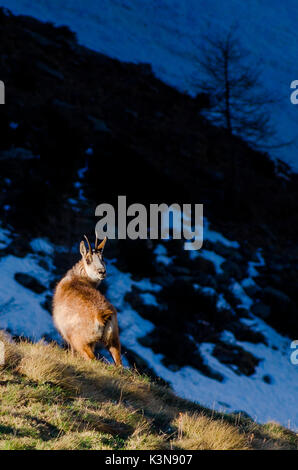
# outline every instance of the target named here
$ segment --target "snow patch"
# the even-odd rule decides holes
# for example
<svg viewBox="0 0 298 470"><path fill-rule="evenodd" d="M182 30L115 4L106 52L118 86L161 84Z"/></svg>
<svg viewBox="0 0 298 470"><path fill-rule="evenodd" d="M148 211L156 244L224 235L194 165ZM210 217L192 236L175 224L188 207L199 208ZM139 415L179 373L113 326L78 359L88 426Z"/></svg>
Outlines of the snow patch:
<svg viewBox="0 0 298 470"><path fill-rule="evenodd" d="M173 258L168 256L167 249L162 244L158 244L153 253L156 255L156 261L159 263L161 263L167 266L173 262Z"/></svg>
<svg viewBox="0 0 298 470"><path fill-rule="evenodd" d="M54 339L58 339L58 335L54 328L51 315L40 306L46 299L47 291L42 294L37 294L26 288L17 282L14 278L15 272L27 273L39 280L43 285L47 286L51 278L50 273L41 267L38 263L38 257L31 254L24 258L20 258L10 255L0 259L0 274L2 281L0 288L0 329L6 329L19 336L24 336L36 341L41 339L43 335L49 335Z"/></svg>
<svg viewBox="0 0 298 470"><path fill-rule="evenodd" d="M48 255L53 255L54 252L54 248L52 244L47 240L43 238L34 238L30 243L31 248L36 252L41 252Z"/></svg>
<svg viewBox="0 0 298 470"><path fill-rule="evenodd" d="M219 242L228 247L236 249L240 247L239 243L236 241L232 241L228 239L219 232L210 229L210 225L209 221L205 218L204 223L204 239L205 239L214 243Z"/></svg>
<svg viewBox="0 0 298 470"><path fill-rule="evenodd" d="M155 296L150 293L146 292L140 294L140 297L143 301L145 305L150 305L157 306L158 308L158 304Z"/></svg>

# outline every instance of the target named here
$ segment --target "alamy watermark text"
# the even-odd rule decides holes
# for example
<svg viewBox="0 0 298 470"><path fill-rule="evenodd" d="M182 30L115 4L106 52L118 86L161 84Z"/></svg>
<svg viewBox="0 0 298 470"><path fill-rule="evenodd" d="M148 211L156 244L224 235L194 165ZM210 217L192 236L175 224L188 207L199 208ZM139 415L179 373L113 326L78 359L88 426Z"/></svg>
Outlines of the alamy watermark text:
<svg viewBox="0 0 298 470"><path fill-rule="evenodd" d="M134 240L139 239L169 239L172 232L172 239L182 239L187 240L184 244L184 250L197 250L201 248L203 244L203 204L179 204L175 203L168 205L164 203L158 204L150 204L149 211L143 204L135 203L127 206L126 196L118 196L118 203L117 212L111 204L105 203L98 205L95 211L95 215L100 218L96 225L95 231L98 238L101 239L106 236L112 239L130 239Z"/></svg>

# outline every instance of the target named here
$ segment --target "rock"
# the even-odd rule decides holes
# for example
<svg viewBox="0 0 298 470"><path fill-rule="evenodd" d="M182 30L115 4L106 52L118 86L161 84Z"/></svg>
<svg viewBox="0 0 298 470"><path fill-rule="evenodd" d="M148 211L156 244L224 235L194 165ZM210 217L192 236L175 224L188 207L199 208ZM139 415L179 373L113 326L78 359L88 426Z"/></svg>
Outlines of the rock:
<svg viewBox="0 0 298 470"><path fill-rule="evenodd" d="M216 277L212 275L206 274L202 272L197 271L193 273L193 282L198 284L203 287L211 287L216 290L218 285Z"/></svg>
<svg viewBox="0 0 298 470"><path fill-rule="evenodd" d="M183 366L190 366L200 371L204 374L218 381L223 381L223 376L209 367L204 361L197 347L195 342L191 339L189 335L184 335L179 331L170 331L166 325L163 327L156 328L144 337L138 338L138 342L143 346L151 348L155 353L163 355L162 362L166 367L174 371L180 370Z"/></svg>
<svg viewBox="0 0 298 470"><path fill-rule="evenodd" d="M244 287L244 290L248 296L252 298L256 298L259 293L260 293L261 289L259 286L255 285L249 285L251 286Z"/></svg>
<svg viewBox="0 0 298 470"><path fill-rule="evenodd" d="M255 371L256 366L259 364L260 360L247 351L237 345L227 344L221 342L216 344L213 351L213 356L217 358L221 363L230 365L234 371L238 374L244 374L248 376L252 375Z"/></svg>
<svg viewBox="0 0 298 470"><path fill-rule="evenodd" d="M230 304L233 309L235 309L237 308L239 304L239 300L230 289L230 281L229 279L227 283L223 282L223 280L221 277L221 284L219 290L218 288L218 292L222 293L227 303Z"/></svg>
<svg viewBox="0 0 298 470"><path fill-rule="evenodd" d="M216 183L224 181L224 179L225 177L223 172L219 171L215 171L209 170L207 168L206 172L209 177L212 181Z"/></svg>
<svg viewBox="0 0 298 470"><path fill-rule="evenodd" d="M119 240L119 245L120 255L116 261L116 266L122 271L131 273L134 279L138 280L144 277L152 278L158 274L157 267L153 260L152 250L147 246L146 240L131 240ZM165 268L165 273L167 273L167 267L163 266L161 268ZM161 272L162 276L164 277L163 272Z"/></svg>
<svg viewBox="0 0 298 470"><path fill-rule="evenodd" d="M31 154L33 153L29 150L24 148L18 148L12 147L11 149L4 151L1 152L0 156L0 160L16 159L19 160L30 160L39 158L38 156Z"/></svg>
<svg viewBox="0 0 298 470"><path fill-rule="evenodd" d="M20 273L15 273L14 277L17 282L28 289L29 289L38 294L40 294L46 291L48 289L40 283L37 279L30 275L26 273L24 273L18 272Z"/></svg>
<svg viewBox="0 0 298 470"><path fill-rule="evenodd" d="M179 371L181 367L174 364L169 364L167 368L171 371L174 372L175 372Z"/></svg>
<svg viewBox="0 0 298 470"><path fill-rule="evenodd" d="M240 418L244 418L247 419L252 420L252 417L246 412L242 410L237 410L230 414L238 416L240 415Z"/></svg>
<svg viewBox="0 0 298 470"><path fill-rule="evenodd" d="M254 343L254 344L261 343L267 344L267 343L263 334L259 332L253 330L249 328L249 327L238 321L234 321L236 322L232 322L229 326L230 331L231 330L235 337L238 341L244 341Z"/></svg>
<svg viewBox="0 0 298 470"><path fill-rule="evenodd" d="M43 268L44 270L48 271L49 269L49 263L44 259L40 259L38 262L39 266Z"/></svg>
<svg viewBox="0 0 298 470"><path fill-rule="evenodd" d="M265 319L269 318L271 311L270 307L268 305L261 303L263 302L259 302L254 304L251 310L257 316L262 317L260 318Z"/></svg>
<svg viewBox="0 0 298 470"><path fill-rule="evenodd" d="M178 276L173 276L175 277L175 281L183 283L189 283L190 285L195 282L195 278L193 276L185 275L176 275Z"/></svg>
<svg viewBox="0 0 298 470"><path fill-rule="evenodd" d="M229 260L240 263L241 261L243 264L243 257L239 251L234 248L233 248L226 246L219 242L217 242L213 244L213 250L218 254L223 257L228 259Z"/></svg>
<svg viewBox="0 0 298 470"><path fill-rule="evenodd" d="M52 105L55 107L59 107L64 108L68 110L74 110L75 108L75 106L65 101L63 101L57 98L54 98L52 101Z"/></svg>
<svg viewBox="0 0 298 470"><path fill-rule="evenodd" d="M278 304L283 305L288 305L290 302L290 298L283 292L275 288L271 287L266 287L265 289L264 287L262 294L262 298L265 302L270 303L274 303L278 302Z"/></svg>
<svg viewBox="0 0 298 470"><path fill-rule="evenodd" d="M42 71L46 73L55 79L62 81L64 80L64 75L60 72L52 68L43 62L41 61L37 61L36 63L36 67Z"/></svg>
<svg viewBox="0 0 298 470"><path fill-rule="evenodd" d="M208 275L213 275L213 277L216 273L216 271L213 263L209 260L202 257L197 257L199 258L195 258L192 263L193 267L198 271Z"/></svg>
<svg viewBox="0 0 298 470"><path fill-rule="evenodd" d="M273 282L276 285L281 286L283 282L282 273L281 271L280 275L275 274L277 273L272 273L270 278Z"/></svg>
<svg viewBox="0 0 298 470"><path fill-rule="evenodd" d="M221 266L221 267L228 278L233 278L237 280L240 280L244 278L246 273L245 273L240 265L230 260L226 260L228 261L223 262Z"/></svg>
<svg viewBox="0 0 298 470"><path fill-rule="evenodd" d="M268 267L273 271L277 271L280 272L284 270L285 269L289 268L289 266L291 265L287 264L286 265L282 263L272 262L272 261L268 263Z"/></svg>
<svg viewBox="0 0 298 470"><path fill-rule="evenodd" d="M104 132L108 133L111 132L111 131L103 120L96 118L93 116L88 116L88 118L93 124L94 130L98 132Z"/></svg>
<svg viewBox="0 0 298 470"><path fill-rule="evenodd" d="M41 306L51 314L52 314L52 296L50 295L46 295L46 297L45 301L41 303Z"/></svg>
<svg viewBox="0 0 298 470"><path fill-rule="evenodd" d="M28 255L32 250L28 241L24 238L21 237L11 242L9 246L6 248L5 253L7 254L11 254L14 256L22 258Z"/></svg>
<svg viewBox="0 0 298 470"><path fill-rule="evenodd" d="M250 314L249 310L243 307L237 307L236 306L235 311L238 317L245 318L251 318L251 314Z"/></svg>
<svg viewBox="0 0 298 470"><path fill-rule="evenodd" d="M175 280L173 276L169 274L168 276L155 276L154 278L154 282L162 287L169 287L174 281Z"/></svg>
<svg viewBox="0 0 298 470"><path fill-rule="evenodd" d="M264 287L261 298L262 303L269 306L270 310L270 315L268 319L270 325L277 329L280 332L291 336L296 337L298 331L297 312L297 295L296 278L288 279L288 283L286 286L286 273L284 273L283 288L289 292L289 296L283 291L270 286Z"/></svg>
<svg viewBox="0 0 298 470"><path fill-rule="evenodd" d="M262 379L263 379L264 382L268 384L272 384L273 382L273 380L271 376L269 375L264 375Z"/></svg>
<svg viewBox="0 0 298 470"><path fill-rule="evenodd" d="M169 265L167 269L176 277L177 275L180 276L187 276L187 277L191 276L191 270L185 267L173 265Z"/></svg>

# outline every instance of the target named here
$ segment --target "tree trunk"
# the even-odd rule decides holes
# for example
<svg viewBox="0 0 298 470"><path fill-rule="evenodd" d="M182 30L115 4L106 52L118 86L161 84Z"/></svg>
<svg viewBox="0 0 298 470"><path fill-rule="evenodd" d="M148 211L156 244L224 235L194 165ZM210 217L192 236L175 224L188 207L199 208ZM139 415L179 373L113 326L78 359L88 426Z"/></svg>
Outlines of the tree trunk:
<svg viewBox="0 0 298 470"><path fill-rule="evenodd" d="M225 57L224 69L225 77L225 107L226 127L227 129L229 134L232 135L231 115L230 108L230 91L229 74L228 65L229 67L228 52L226 52Z"/></svg>

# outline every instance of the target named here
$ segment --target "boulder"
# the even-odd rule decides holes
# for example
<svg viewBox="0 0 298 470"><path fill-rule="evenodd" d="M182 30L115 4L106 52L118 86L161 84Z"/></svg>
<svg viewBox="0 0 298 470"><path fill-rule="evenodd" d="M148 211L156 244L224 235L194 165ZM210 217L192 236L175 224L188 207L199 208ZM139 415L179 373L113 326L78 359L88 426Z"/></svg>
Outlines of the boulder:
<svg viewBox="0 0 298 470"><path fill-rule="evenodd" d="M262 299L270 305L271 303L276 304L276 301L279 305L283 306L287 306L290 302L290 298L283 292L275 288L271 287L267 287L263 289L262 295Z"/></svg>
<svg viewBox="0 0 298 470"><path fill-rule="evenodd" d="M24 287L31 290L37 294L41 294L47 290L47 288L40 283L36 278L26 273L17 272L14 276L15 280Z"/></svg>
<svg viewBox="0 0 298 470"><path fill-rule="evenodd" d="M270 315L271 311L270 307L267 305L262 303L262 302L258 302L254 304L251 310L257 316L258 316L263 319L268 319Z"/></svg>
<svg viewBox="0 0 298 470"><path fill-rule="evenodd" d="M238 374L244 374L248 376L252 375L255 371L256 366L259 364L260 360L247 351L237 345L227 344L221 342L215 345L213 352L213 356L217 358L221 362L224 364L230 365L234 371Z"/></svg>
<svg viewBox="0 0 298 470"><path fill-rule="evenodd" d="M240 280L244 278L246 274L246 269L243 269L243 265L237 263L230 260L227 260L222 263L221 267L228 278L233 278L237 280Z"/></svg>

